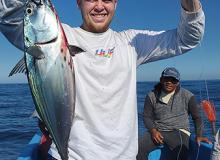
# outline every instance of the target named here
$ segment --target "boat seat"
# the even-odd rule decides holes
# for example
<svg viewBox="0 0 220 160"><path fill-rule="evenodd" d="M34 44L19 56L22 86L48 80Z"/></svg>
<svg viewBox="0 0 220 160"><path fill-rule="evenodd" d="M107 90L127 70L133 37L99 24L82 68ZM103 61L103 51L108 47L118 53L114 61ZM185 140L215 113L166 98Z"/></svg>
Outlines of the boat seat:
<svg viewBox="0 0 220 160"><path fill-rule="evenodd" d="M171 151L168 149L169 148L163 145L162 145L152 151L150 153L148 156L148 160L169 160L169 157L167 156L171 155Z"/></svg>
<svg viewBox="0 0 220 160"><path fill-rule="evenodd" d="M194 159L200 160L204 160L204 157L206 157L206 159L205 160L209 160L210 158L211 153L212 149L212 144L209 144L201 142L199 149L198 146L195 141L193 136L191 136L190 139L190 144L189 155L188 159L191 160L196 160ZM148 156L148 160L170 160L171 151L168 148L168 147L161 145L163 146L160 146L154 150L150 152L150 154Z"/></svg>

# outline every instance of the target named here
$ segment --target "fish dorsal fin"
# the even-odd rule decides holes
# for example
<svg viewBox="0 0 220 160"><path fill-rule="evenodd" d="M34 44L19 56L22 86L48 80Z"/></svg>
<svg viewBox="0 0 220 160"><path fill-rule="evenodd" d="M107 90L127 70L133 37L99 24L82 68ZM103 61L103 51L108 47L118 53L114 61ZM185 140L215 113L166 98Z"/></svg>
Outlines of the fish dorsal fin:
<svg viewBox="0 0 220 160"><path fill-rule="evenodd" d="M219 129L215 136L215 143L216 141L219 145L220 143L220 132L219 134L220 130L220 129Z"/></svg>
<svg viewBox="0 0 220 160"><path fill-rule="evenodd" d="M74 55L78 54L82 52L85 52L83 49L77 46L73 45L70 45L68 46L70 53L71 56L76 56Z"/></svg>
<svg viewBox="0 0 220 160"><path fill-rule="evenodd" d="M39 115L37 111L35 109L34 111L30 117L31 118L35 118L35 117L41 120L42 120Z"/></svg>
<svg viewBox="0 0 220 160"><path fill-rule="evenodd" d="M23 73L27 74L27 72L25 63L24 56L16 65L9 74L9 77L17 73Z"/></svg>
<svg viewBox="0 0 220 160"><path fill-rule="evenodd" d="M37 45L33 45L35 46L32 46L28 48L27 48L26 52L30 55L37 59L41 59L45 58L45 56L42 50L41 51L41 47Z"/></svg>

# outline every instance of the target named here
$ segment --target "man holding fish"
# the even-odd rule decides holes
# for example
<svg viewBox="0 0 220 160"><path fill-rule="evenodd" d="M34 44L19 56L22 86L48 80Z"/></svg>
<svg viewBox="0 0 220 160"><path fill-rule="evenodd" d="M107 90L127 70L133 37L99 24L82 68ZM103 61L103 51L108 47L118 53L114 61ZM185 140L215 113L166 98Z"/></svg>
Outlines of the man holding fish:
<svg viewBox="0 0 220 160"><path fill-rule="evenodd" d="M168 58L182 54L197 46L201 41L204 31L205 18L199 0L181 0L182 5L180 22L177 29L157 32L145 30L127 30L119 32L112 31L109 27L115 12L118 0L77 0L77 4L81 11L83 22L80 27L72 28L66 24L62 24L69 46L73 61L75 82L74 89L76 94L75 103L75 111L68 142L68 160L135 160L138 150L138 128L136 86L136 68L140 65L146 63ZM34 3L37 8L48 3L48 0L27 0L27 4L22 0L0 0L0 30L8 39L13 44L20 49L25 50L23 31L24 10L28 13L32 14L31 10L27 9L28 3ZM56 145L53 143L48 153L55 159L60 159L61 150L57 152ZM36 46L31 48L31 53L39 59L45 58L41 54L41 50ZM58 40L54 38L52 41L48 41L47 44Z"/></svg>

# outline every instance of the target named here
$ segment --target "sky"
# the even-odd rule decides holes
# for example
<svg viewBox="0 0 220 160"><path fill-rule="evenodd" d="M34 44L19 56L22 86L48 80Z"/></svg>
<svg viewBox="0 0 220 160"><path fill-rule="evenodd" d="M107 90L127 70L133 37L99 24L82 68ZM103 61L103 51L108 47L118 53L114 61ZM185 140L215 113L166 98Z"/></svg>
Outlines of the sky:
<svg viewBox="0 0 220 160"><path fill-rule="evenodd" d="M149 63L143 65L137 69L137 81L158 81L161 73L165 67L175 67L179 70L182 80L197 80L220 79L220 57L219 53L220 43L220 19L220 13L219 9L220 5L220 0L201 0L202 6L206 16L206 25L204 37L200 45L196 48L183 55L168 59ZM118 0L118 3L116 13L111 25L111 29L118 31L129 29L145 29L158 31L176 28L178 24L180 12L180 0ZM18 74L8 78L8 75L12 69L23 56L23 52L19 50L9 43L4 36L0 32L0 83L26 83L28 78L23 74ZM52 0L55 7L61 20L61 22L66 23L73 27L81 26L82 21L80 12L76 4L76 0Z"/></svg>

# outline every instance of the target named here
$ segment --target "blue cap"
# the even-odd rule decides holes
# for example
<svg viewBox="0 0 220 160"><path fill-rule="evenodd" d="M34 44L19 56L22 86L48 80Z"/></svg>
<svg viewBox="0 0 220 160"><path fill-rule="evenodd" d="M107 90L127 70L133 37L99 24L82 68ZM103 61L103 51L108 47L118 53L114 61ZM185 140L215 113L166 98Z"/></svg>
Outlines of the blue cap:
<svg viewBox="0 0 220 160"><path fill-rule="evenodd" d="M165 69L164 70L161 75L161 77L172 77L179 81L180 81L180 74L177 69L176 69L173 67L169 67Z"/></svg>

